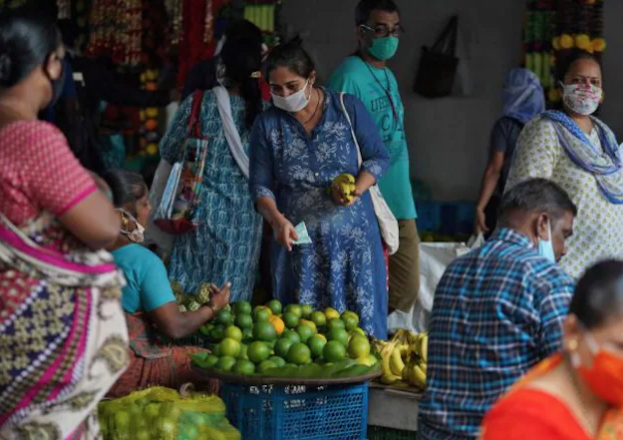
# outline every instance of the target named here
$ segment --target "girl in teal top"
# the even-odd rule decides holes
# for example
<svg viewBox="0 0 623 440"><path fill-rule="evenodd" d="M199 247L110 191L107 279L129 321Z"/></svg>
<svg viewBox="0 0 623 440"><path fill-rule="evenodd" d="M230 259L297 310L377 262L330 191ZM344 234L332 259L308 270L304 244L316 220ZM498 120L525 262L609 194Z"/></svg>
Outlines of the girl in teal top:
<svg viewBox="0 0 623 440"><path fill-rule="evenodd" d="M177 306L164 264L154 253L141 245L144 229L142 225L146 223L151 209L148 199L148 189L141 175L121 170L107 172L104 177L111 189L115 205L121 217L121 230L117 241L111 250L118 267L123 270L127 283L123 290L122 305L125 312L130 338L130 353L131 365L109 393L109 397L120 397L150 385L157 385L176 388L187 382L193 382L207 390L209 384L204 382L191 371L189 354L203 349L197 347L171 347L159 343L156 332L174 340L184 338L196 332L200 326L213 319L217 312L228 304L231 290L228 283L221 290L212 285L210 291L210 303L196 311L182 313Z"/></svg>

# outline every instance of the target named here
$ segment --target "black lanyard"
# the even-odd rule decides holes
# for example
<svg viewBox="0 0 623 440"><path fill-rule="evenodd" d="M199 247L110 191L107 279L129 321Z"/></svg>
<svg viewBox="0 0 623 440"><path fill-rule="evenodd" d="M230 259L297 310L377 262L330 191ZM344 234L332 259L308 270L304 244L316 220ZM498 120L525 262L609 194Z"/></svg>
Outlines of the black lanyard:
<svg viewBox="0 0 623 440"><path fill-rule="evenodd" d="M391 88L389 77L385 69L383 69L385 74L387 84L387 88L384 86L375 74L369 64L364 60L362 60L367 67L370 73L375 80L385 93L388 100L389 100L392 110L395 121L398 122L398 116L396 108L393 100L390 93L390 86Z"/></svg>

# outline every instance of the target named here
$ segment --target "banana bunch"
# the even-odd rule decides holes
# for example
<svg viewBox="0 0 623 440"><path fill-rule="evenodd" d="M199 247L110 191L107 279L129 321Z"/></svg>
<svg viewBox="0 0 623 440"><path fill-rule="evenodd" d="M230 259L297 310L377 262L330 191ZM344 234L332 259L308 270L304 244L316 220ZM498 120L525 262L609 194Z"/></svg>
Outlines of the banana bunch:
<svg viewBox="0 0 623 440"><path fill-rule="evenodd" d="M356 188L356 184L355 177L349 174L344 173L340 175L333 180L333 186L338 187L343 195L345 200L349 203L354 199L355 195Z"/></svg>
<svg viewBox="0 0 623 440"><path fill-rule="evenodd" d="M425 389L427 367L428 337L427 333L414 334L401 328L393 337L390 341L382 341L374 340L373 345L376 351L380 354L382 361L382 370L383 374L380 380L382 384L403 387L414 386L421 389Z"/></svg>
<svg viewBox="0 0 623 440"><path fill-rule="evenodd" d="M192 311L196 311L203 305L208 303L210 299L210 295L209 284L203 284L200 289L197 295L186 295L183 291L182 287L178 283L173 283L172 287L180 312Z"/></svg>

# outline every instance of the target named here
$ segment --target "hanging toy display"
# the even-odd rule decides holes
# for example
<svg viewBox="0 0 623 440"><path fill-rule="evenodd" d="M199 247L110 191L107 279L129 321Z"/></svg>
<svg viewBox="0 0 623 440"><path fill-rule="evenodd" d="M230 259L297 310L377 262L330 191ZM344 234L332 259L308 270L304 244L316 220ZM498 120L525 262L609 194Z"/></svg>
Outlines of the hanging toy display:
<svg viewBox="0 0 623 440"><path fill-rule="evenodd" d="M140 111L140 118L141 124L139 144L137 155L141 157L154 156L158 155L158 145L160 137L159 128L159 121L161 109L154 107L145 109ZM140 77L142 90L150 91L156 91L158 87L159 72L154 69L149 69L142 73Z"/></svg>
<svg viewBox="0 0 623 440"><path fill-rule="evenodd" d="M539 78L543 87L547 91L555 87L554 80L551 74L552 54L552 40L556 31L556 10L555 1L531 0L528 3L526 17L526 24L524 32L524 61L525 67L535 73Z"/></svg>
<svg viewBox="0 0 623 440"><path fill-rule="evenodd" d="M599 59L606 48L606 41L604 37L604 0L560 0L558 4L558 11L557 34L552 41L554 52L554 59L565 56L565 52L575 49L579 49L595 55ZM558 103L561 98L559 89L555 87L549 90L548 98L551 103ZM556 68L554 61L552 69Z"/></svg>
<svg viewBox="0 0 623 440"><path fill-rule="evenodd" d="M244 3L244 18L258 26L264 35L264 41L268 47L273 47L279 44L278 37L278 24L279 10L281 5L281 1L275 0L251 0Z"/></svg>

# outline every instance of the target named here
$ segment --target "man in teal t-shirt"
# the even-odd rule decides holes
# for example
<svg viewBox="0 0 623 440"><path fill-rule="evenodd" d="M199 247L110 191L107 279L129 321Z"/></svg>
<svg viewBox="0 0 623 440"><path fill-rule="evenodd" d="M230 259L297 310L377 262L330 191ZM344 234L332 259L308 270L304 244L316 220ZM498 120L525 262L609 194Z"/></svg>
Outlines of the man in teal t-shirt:
<svg viewBox="0 0 623 440"><path fill-rule="evenodd" d="M391 210L399 222L400 232L400 244L398 252L389 259L389 310L409 311L419 293L419 240L415 221L416 213L410 180L409 155L404 129L404 109L396 79L393 73L385 64L395 54L402 32L399 11L393 0L361 0L356 9L356 22L359 48L356 54L345 59L330 78L330 88L352 94L362 100L373 117L390 154L391 160L390 165L384 177L379 181L379 187Z"/></svg>

